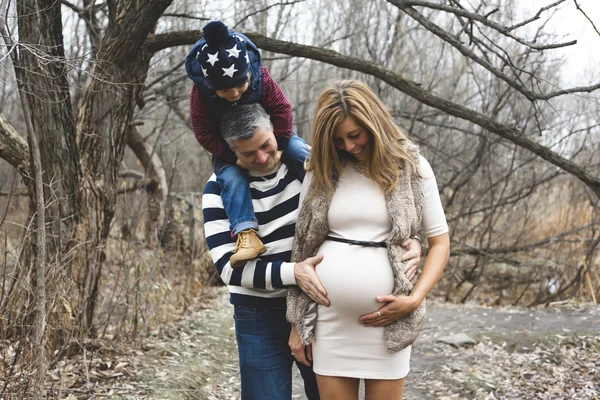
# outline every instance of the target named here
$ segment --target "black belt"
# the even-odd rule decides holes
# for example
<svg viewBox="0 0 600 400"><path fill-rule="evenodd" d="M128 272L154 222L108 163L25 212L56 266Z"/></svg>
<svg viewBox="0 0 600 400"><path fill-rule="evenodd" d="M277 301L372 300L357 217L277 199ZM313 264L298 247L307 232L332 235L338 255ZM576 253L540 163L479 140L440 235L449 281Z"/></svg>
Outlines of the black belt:
<svg viewBox="0 0 600 400"><path fill-rule="evenodd" d="M385 242L367 241L354 240L335 237L329 236L327 236L326 239L327 240L350 244L351 245L357 245L367 247L380 247L384 248L388 246Z"/></svg>

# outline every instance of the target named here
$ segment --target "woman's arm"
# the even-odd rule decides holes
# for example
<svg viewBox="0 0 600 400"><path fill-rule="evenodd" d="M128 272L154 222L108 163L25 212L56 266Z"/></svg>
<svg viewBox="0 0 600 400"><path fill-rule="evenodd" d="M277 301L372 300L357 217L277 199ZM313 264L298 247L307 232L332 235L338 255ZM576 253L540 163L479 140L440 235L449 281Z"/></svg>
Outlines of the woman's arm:
<svg viewBox="0 0 600 400"><path fill-rule="evenodd" d="M422 273L414 287L410 295L400 295L402 296L387 295L377 296L377 301L385 304L375 312L363 316L358 320L365 326L370 326L377 327L386 326L408 314L416 310L437 282L441 276L449 257L450 251L449 233L445 233L437 236L428 238L429 251L424 264Z"/></svg>
<svg viewBox="0 0 600 400"><path fill-rule="evenodd" d="M309 367L311 366L312 358L312 344L308 344L307 346L304 346L301 341L294 325L292 323L292 326L288 342L288 345L294 358L299 362Z"/></svg>
<svg viewBox="0 0 600 400"><path fill-rule="evenodd" d="M441 276L449 257L450 251L450 245L449 234L446 233L438 236L428 238L429 250L423 268L422 273L417 282L410 295L415 303L415 309L419 306L426 296L438 281Z"/></svg>

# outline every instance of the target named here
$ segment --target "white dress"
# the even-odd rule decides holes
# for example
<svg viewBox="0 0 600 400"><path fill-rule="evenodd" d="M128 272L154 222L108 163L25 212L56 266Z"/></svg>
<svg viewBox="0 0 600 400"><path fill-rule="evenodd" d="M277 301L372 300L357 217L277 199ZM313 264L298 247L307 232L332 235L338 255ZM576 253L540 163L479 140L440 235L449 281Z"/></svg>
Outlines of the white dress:
<svg viewBox="0 0 600 400"><path fill-rule="evenodd" d="M317 254L324 254L324 259L316 268L316 272L327 291L331 303L330 307L319 306L313 346L314 372L321 375L373 379L401 379L409 373L411 347L392 353L385 350L383 327L364 327L359 322L359 318L380 308L383 304L376 302L376 296L392 293L394 279L386 248L365 247L332 241L324 241ZM331 202L328 215L329 235L349 239L368 241L385 241L392 228L382 190L372 181L355 171L351 165L347 165L340 177L338 185ZM425 199L423 226L426 235L430 237L439 235L448 231L434 176L427 161L422 157L419 168L424 179ZM302 188L301 203L311 178L309 173Z"/></svg>

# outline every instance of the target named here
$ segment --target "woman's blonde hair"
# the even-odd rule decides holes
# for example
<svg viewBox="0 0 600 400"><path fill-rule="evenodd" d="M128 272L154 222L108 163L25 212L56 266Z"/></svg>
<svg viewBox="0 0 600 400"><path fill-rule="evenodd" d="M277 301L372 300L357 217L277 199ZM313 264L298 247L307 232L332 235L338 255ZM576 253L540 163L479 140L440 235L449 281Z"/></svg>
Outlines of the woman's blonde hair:
<svg viewBox="0 0 600 400"><path fill-rule="evenodd" d="M366 84L355 80L343 80L334 83L320 95L317 103L311 138L311 156L307 162L306 169L313 172L313 178L318 188L328 193L333 189L332 172L342 173L342 159L354 160L351 155L334 147L333 137L336 127L348 117L352 118L358 125L367 131L370 147L369 154L363 162L366 175L380 186L387 196L395 187L399 176L399 168L408 168L413 174L417 169L417 161L408 149L412 145L404 133L393 121L388 109Z"/></svg>

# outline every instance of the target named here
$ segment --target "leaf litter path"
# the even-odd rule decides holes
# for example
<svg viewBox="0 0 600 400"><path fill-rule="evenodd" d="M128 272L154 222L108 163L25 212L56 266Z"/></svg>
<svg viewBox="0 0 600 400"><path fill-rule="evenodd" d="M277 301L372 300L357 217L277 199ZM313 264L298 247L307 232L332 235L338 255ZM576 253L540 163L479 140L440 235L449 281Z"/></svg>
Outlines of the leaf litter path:
<svg viewBox="0 0 600 400"><path fill-rule="evenodd" d="M584 306L567 303L552 309L534 309L483 308L472 305L429 304L426 325L413 347L410 373L407 377L404 400L439 399L600 399L600 308L588 305ZM228 302L226 288L218 288L206 308L181 317L176 324L144 340L131 360L136 372L135 381L129 383L137 394L126 398L227 400L240 398L236 347L231 306ZM453 346L439 341L441 337L451 336L459 333L468 334L477 343L468 347ZM295 367L293 399L306 399L302 391L301 379Z"/></svg>

